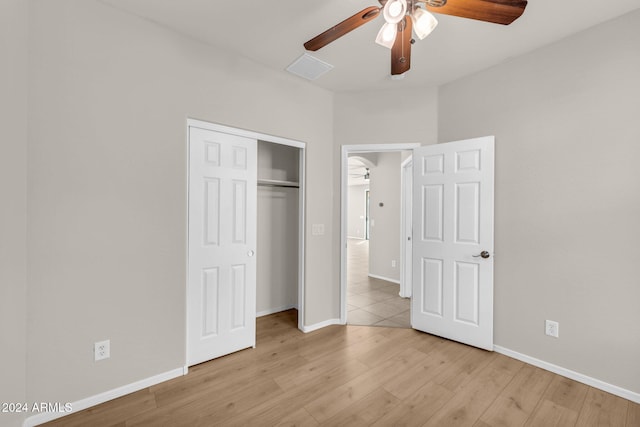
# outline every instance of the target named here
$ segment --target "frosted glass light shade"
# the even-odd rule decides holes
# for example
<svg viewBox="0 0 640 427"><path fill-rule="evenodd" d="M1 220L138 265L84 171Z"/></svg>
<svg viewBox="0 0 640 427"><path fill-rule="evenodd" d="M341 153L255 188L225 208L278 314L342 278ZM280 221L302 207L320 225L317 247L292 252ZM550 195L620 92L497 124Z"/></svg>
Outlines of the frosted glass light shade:
<svg viewBox="0 0 640 427"><path fill-rule="evenodd" d="M380 30L376 38L375 42L380 45L386 47L390 49L393 47L397 33L397 24L385 23Z"/></svg>
<svg viewBox="0 0 640 427"><path fill-rule="evenodd" d="M386 22L390 24L396 24L402 20L406 13L407 9L407 4L406 0L388 0L383 9L383 15Z"/></svg>
<svg viewBox="0 0 640 427"><path fill-rule="evenodd" d="M413 26L413 30L417 36L421 40L427 36L434 30L438 23L435 17L429 12L421 8L416 8L412 14Z"/></svg>

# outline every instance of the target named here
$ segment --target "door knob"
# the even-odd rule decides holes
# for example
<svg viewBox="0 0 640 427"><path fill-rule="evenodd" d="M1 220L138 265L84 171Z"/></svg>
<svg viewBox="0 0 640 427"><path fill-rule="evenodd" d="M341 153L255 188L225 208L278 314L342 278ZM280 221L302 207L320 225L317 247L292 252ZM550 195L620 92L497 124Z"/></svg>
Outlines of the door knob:
<svg viewBox="0 0 640 427"><path fill-rule="evenodd" d="M249 250L247 254L249 257L253 257L255 253L253 250Z"/></svg>
<svg viewBox="0 0 640 427"><path fill-rule="evenodd" d="M474 257L481 257L485 259L489 258L490 257L490 253L487 251L483 251L478 255L471 255Z"/></svg>

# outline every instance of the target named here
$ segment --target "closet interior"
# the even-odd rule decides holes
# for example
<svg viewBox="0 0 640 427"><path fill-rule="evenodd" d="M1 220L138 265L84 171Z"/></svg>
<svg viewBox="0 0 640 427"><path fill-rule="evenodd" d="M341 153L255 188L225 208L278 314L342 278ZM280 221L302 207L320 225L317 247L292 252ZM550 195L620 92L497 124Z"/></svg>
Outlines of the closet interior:
<svg viewBox="0 0 640 427"><path fill-rule="evenodd" d="M298 307L299 259L299 228L300 196L299 192L301 156L301 148L258 140L257 153L258 172L257 211L257 259L256 310L258 317Z"/></svg>

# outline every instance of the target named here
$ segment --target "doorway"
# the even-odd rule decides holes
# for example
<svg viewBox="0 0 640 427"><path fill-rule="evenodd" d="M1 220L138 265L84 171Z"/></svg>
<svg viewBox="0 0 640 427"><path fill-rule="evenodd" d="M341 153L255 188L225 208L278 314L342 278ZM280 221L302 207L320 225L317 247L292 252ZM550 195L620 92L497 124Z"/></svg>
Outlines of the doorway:
<svg viewBox="0 0 640 427"><path fill-rule="evenodd" d="M399 197L400 193L400 152L414 149L420 144L369 144L365 145L347 145L342 147L341 214L341 323L351 323L350 319L359 320L358 324L378 324L378 326L401 326L410 327L408 316L409 301L399 297L398 285L400 280L391 271L397 272L403 265L399 249L401 242ZM393 197L398 199L396 203L390 203L386 196L378 197L374 190L370 190L368 197L368 211L364 213L366 226L370 233L362 235L370 239L359 241L349 238L349 157L355 157L371 161L372 154L390 157L394 152L397 156L397 163L394 168L398 178L396 187L386 192L394 192ZM378 259L377 255L369 253L372 243L374 246L377 232L380 241L395 241L391 246L399 247L396 255L379 258L385 260L374 264L381 271L369 271L369 257L373 255L374 260ZM392 223L385 218L395 206L397 219L390 235L395 237L386 238L382 233ZM403 324L392 318L401 314L407 317ZM349 279L356 279L355 289L349 289ZM374 165L369 164L370 172L375 180ZM355 303L349 304L350 296ZM353 263L350 268L349 261Z"/></svg>

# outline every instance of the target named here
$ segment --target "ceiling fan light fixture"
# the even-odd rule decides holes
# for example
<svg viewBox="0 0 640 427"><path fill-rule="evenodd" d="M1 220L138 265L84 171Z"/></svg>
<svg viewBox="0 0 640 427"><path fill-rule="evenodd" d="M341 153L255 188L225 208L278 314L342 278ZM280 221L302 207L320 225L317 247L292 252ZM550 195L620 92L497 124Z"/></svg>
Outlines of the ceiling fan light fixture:
<svg viewBox="0 0 640 427"><path fill-rule="evenodd" d="M388 0L384 6L383 11L383 15L386 22L390 24L396 24L400 22L406 14L407 8L407 0Z"/></svg>
<svg viewBox="0 0 640 427"><path fill-rule="evenodd" d="M438 22L434 16L429 12L421 8L416 8L411 16L413 21L413 30L418 38L421 40L428 36L435 28L437 26Z"/></svg>
<svg viewBox="0 0 640 427"><path fill-rule="evenodd" d="M380 45L386 47L390 49L393 47L397 33L397 24L385 23L380 30L376 38L375 42Z"/></svg>

